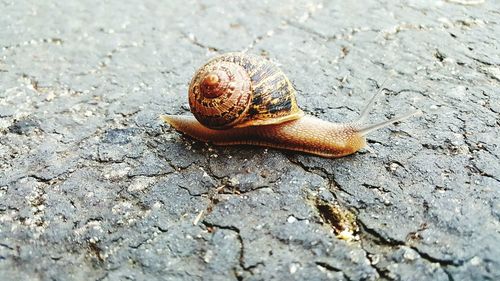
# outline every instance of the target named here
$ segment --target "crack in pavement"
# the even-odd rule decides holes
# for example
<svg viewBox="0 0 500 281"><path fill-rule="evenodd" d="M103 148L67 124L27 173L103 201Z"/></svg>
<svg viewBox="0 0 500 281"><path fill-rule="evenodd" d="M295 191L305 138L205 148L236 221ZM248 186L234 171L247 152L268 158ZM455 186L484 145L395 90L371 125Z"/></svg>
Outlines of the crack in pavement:
<svg viewBox="0 0 500 281"><path fill-rule="evenodd" d="M244 271L249 273L253 275L252 269L264 264L261 262L257 262L257 263L253 265L245 266L244 258L245 252L245 248L243 239L241 235L241 230L235 226L214 224L208 222L204 220L202 223L206 227L210 229L217 228L221 229L228 230L235 232L237 236L237 240L239 241L240 247L238 262L240 268ZM239 275L236 269L235 271L235 275L238 279L239 280L243 280L243 277Z"/></svg>
<svg viewBox="0 0 500 281"><path fill-rule="evenodd" d="M47 38L34 39L27 41L26 41L19 43L10 45L6 45L2 46L2 50L7 50L12 49L26 47L24 46L36 45L39 43L46 43L58 45L62 45L64 43L63 39L56 37L49 37Z"/></svg>

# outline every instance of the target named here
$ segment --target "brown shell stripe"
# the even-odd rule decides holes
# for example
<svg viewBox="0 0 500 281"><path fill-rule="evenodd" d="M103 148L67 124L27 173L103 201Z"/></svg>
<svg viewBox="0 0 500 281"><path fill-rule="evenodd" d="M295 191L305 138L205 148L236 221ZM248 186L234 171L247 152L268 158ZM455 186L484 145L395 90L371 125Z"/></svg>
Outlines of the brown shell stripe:
<svg viewBox="0 0 500 281"><path fill-rule="evenodd" d="M262 120L289 115L289 114L298 109L295 98L295 91L292 85L283 72L275 65L269 61L263 58L251 55L244 56L234 56L227 59L236 63L238 62L247 70L252 82L253 94L253 98L246 120L251 120L258 119Z"/></svg>

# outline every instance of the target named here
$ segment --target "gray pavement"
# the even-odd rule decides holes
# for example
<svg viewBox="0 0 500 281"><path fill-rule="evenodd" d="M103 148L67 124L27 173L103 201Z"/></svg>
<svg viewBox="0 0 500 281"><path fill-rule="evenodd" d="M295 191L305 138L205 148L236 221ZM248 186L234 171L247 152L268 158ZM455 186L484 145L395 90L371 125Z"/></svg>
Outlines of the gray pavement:
<svg viewBox="0 0 500 281"><path fill-rule="evenodd" d="M405 1L225 1L20 1L2 0L0 10L0 280L500 280L500 97L500 2L491 0ZM340 159L327 159L290 152L251 147L215 147L186 138L158 120L161 113L188 114L187 85L196 68L215 54L243 50L265 56L278 63L297 87L299 104L306 112L331 121L352 121L386 78L389 91L377 104L369 122L377 122L418 108L426 114L368 135L371 149Z"/></svg>

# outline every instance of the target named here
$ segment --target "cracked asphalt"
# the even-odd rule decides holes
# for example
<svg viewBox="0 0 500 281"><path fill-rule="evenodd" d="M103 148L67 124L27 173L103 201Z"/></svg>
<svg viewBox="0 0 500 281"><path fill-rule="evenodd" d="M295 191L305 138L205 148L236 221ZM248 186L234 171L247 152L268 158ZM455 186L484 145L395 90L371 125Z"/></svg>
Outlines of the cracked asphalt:
<svg viewBox="0 0 500 281"><path fill-rule="evenodd" d="M123 1L5 1L0 1L0 253L0 277L7 280L500 280L500 97L500 2L487 0L409 1L322 1L318 0L274 1ZM187 85L196 68L212 56L229 51L245 51L268 57L282 68L297 88L299 105L308 113L335 122L354 120L365 104L381 85L389 90L378 102L369 122L376 122L419 108L425 114L368 135L370 149L342 159L325 159L304 154L252 147L217 147L194 141L181 135L159 120L161 114L188 114ZM342 226L351 231L352 239L341 239Z"/></svg>

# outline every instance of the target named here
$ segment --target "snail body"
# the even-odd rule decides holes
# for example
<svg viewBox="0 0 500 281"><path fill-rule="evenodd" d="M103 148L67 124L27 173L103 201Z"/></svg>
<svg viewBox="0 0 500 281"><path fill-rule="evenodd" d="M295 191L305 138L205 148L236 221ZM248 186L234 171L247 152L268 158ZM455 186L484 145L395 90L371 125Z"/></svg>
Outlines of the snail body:
<svg viewBox="0 0 500 281"><path fill-rule="evenodd" d="M162 116L163 120L179 131L199 140L219 145L255 145L303 152L330 158L340 157L354 153L366 146L365 135L369 132L415 115L416 111L375 125L362 126L362 122L367 116L374 102L376 94L370 101L357 121L346 123L332 123L306 114L298 107L295 96L296 92L291 83L279 68L264 58L242 53L229 53L217 57L209 61L196 72L189 87L189 103L194 116L168 115Z"/></svg>
<svg viewBox="0 0 500 281"><path fill-rule="evenodd" d="M357 129L348 124L344 124L328 122L312 116L306 115L301 118L278 124L255 126L250 126L225 130L216 130L208 128L202 125L194 117L175 115L163 116L164 120L178 130L196 139L218 145L253 145L304 152L330 158L343 156L351 154L357 151L365 146L365 137L355 133Z"/></svg>

